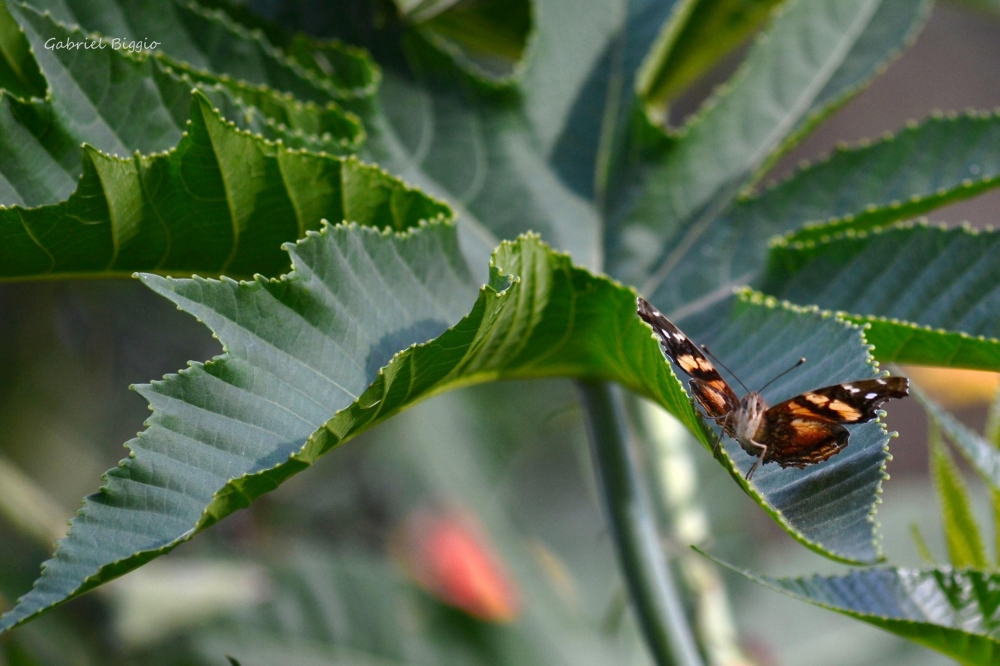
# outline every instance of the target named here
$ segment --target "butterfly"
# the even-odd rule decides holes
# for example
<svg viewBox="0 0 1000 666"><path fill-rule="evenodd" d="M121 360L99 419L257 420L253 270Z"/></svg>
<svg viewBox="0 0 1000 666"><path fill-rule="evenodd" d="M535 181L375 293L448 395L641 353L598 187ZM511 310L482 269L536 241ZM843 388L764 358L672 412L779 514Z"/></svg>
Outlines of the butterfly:
<svg viewBox="0 0 1000 666"><path fill-rule="evenodd" d="M857 424L869 422L878 416L877 411L885 401L909 396L909 379L897 376L853 381L812 390L769 408L759 391L749 391L741 400L710 361L687 336L644 299L637 298L638 316L651 326L659 341L663 353L690 377L689 388L706 415L722 427L722 432L736 440L745 452L758 458L745 476L750 481L759 465L775 462L783 468L792 467L800 468L827 460L847 446L850 434L843 424ZM712 452L717 454L722 436L721 432ZM802 359L786 373L806 361Z"/></svg>

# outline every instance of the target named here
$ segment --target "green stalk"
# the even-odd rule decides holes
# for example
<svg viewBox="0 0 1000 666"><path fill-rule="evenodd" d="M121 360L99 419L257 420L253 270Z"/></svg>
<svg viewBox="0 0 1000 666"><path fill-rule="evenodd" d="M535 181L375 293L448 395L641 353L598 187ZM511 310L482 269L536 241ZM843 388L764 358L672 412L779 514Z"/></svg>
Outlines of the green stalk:
<svg viewBox="0 0 1000 666"><path fill-rule="evenodd" d="M625 423L621 390L607 383L578 382L588 420L592 453L609 525L615 542L621 567L635 612L654 662L660 666L701 666L703 662L697 647L660 540L655 514L652 510L648 492L643 486L630 449L628 433Z"/></svg>
<svg viewBox="0 0 1000 666"><path fill-rule="evenodd" d="M626 400L630 425L636 426L636 440L641 447L641 457L646 463L643 468L646 485L650 489L661 532L670 535L672 553L684 588L692 602L692 622L707 662L711 664L746 665L753 663L740 647L738 633L723 578L719 568L689 547L694 546L704 547L710 537L708 512L698 499L698 470L694 455L704 454L704 447L684 427L680 422L656 404L636 396L629 396Z"/></svg>
<svg viewBox="0 0 1000 666"><path fill-rule="evenodd" d="M58 539L64 536L68 528L68 517L55 501L48 494L6 457L0 455L0 515L7 519L11 525L45 549L50 549Z"/></svg>

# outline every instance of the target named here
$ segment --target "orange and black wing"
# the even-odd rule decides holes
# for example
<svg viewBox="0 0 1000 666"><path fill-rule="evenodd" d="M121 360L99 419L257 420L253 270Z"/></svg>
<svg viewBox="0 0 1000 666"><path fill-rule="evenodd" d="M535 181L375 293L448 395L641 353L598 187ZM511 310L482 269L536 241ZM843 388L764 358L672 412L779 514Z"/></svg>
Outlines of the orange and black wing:
<svg viewBox="0 0 1000 666"><path fill-rule="evenodd" d="M691 378L689 385L695 398L709 417L718 421L726 416L739 405L739 400L728 384L712 364L690 339L655 308L642 298L637 299L639 317L650 325L657 336L663 353Z"/></svg>
<svg viewBox="0 0 1000 666"><path fill-rule="evenodd" d="M861 380L827 387L802 394L775 406L765 412L764 419L754 439L769 447L767 458L776 462L783 467L800 467L825 460L847 446L849 434L842 424L864 423L875 419L880 406L890 399L908 396L908 379L901 377L887 377L878 379Z"/></svg>

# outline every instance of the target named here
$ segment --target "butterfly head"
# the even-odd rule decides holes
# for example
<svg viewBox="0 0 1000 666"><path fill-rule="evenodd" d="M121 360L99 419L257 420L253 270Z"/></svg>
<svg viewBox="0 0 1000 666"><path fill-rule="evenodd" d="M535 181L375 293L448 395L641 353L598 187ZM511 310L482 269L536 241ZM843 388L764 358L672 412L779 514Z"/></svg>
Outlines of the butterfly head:
<svg viewBox="0 0 1000 666"><path fill-rule="evenodd" d="M732 434L745 450L751 451L755 448L750 443L757 433L761 425L768 407L760 393L751 390L740 401L739 406L732 415Z"/></svg>

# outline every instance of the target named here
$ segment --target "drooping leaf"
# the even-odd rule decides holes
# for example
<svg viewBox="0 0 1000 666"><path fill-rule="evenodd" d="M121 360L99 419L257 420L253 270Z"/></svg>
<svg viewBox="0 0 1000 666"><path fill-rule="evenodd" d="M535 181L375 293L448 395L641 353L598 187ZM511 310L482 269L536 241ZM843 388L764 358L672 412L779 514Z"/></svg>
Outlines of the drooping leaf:
<svg viewBox="0 0 1000 666"><path fill-rule="evenodd" d="M871 324L865 336L875 347L875 356L880 360L1000 371L1000 321L995 314L1000 303L1000 262L995 261L1000 243L1000 233L962 228L947 229L923 224L899 224L860 233L849 233L824 241L797 242L785 240L772 247L766 272L759 284L761 291L798 303L813 304L829 310L846 312L852 320Z"/></svg>
<svg viewBox="0 0 1000 666"><path fill-rule="evenodd" d="M203 95L198 92L188 98L190 122L179 144L169 152L121 160L88 147L84 149L83 176L76 191L65 202L36 208L0 207L0 280L57 276L127 276L138 270L185 274L251 276L255 273L280 273L287 265L287 255L279 249L282 242L302 236L307 229L318 229L323 218L397 229L450 214L444 206L395 181L377 168L364 166L355 160L287 149L240 131L222 119Z"/></svg>
<svg viewBox="0 0 1000 666"><path fill-rule="evenodd" d="M932 419L929 430L930 464L942 511L945 535L951 565L955 567L973 567L981 569L989 568L978 524L972 511L967 489L959 471L945 448L940 430Z"/></svg>
<svg viewBox="0 0 1000 666"><path fill-rule="evenodd" d="M565 376L617 381L652 398L675 414L709 446L710 439L647 328L635 314L635 292L577 267L530 236L500 246L494 255L490 282L476 299L453 226L439 221L399 234L356 225L330 226L289 248L295 270L281 279L244 282L142 276L145 283L209 326L224 346L225 355L139 389L154 409L147 430L129 444L131 456L106 475L106 485L87 501L33 590L0 622L4 631L165 553L313 463L319 455L421 399L450 388L496 379ZM850 447L827 464L804 470L760 470L752 487L742 479L752 460L727 443L736 460L725 463L733 476L791 535L822 554L848 561L873 561L878 555L870 517L884 472L886 434L875 421L854 429ZM777 373L791 359L822 348L824 361L775 383L767 395L798 392L826 380L856 379L874 374L860 330L831 317L749 295L714 313L721 330L716 345L752 383Z"/></svg>
<svg viewBox="0 0 1000 666"><path fill-rule="evenodd" d="M858 619L942 653L962 663L972 666L997 663L1000 658L1000 623L997 612L1000 607L1000 574L971 570L960 571L945 567L921 570L897 568L857 570L843 576L816 576L809 578L772 578L743 570L719 560L714 560L755 582L797 599Z"/></svg>
<svg viewBox="0 0 1000 666"><path fill-rule="evenodd" d="M783 6L768 29L759 37L731 81L709 100L662 157L643 169L637 203L609 240L609 262L612 275L641 287L648 300L665 312L720 289L727 294L731 289L716 272L703 270L705 260L722 261L722 253L740 251L725 244L732 228L721 216L741 191L820 120L854 94L911 39L927 15L929 2L898 3L875 0L823 0L811 2L793 1Z"/></svg>

